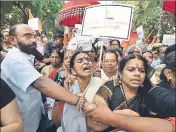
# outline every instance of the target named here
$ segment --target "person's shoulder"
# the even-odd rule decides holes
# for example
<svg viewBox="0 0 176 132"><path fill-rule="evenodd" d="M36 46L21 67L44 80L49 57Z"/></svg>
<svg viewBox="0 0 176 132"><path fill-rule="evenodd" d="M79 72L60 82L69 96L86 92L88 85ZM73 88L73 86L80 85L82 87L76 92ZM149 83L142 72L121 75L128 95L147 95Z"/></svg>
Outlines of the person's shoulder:
<svg viewBox="0 0 176 132"><path fill-rule="evenodd" d="M16 48L13 48L10 50L9 51L4 59L1 64L1 65L5 65L3 64L10 66L16 63L18 63L28 61L28 59L22 54L20 50Z"/></svg>
<svg viewBox="0 0 176 132"><path fill-rule="evenodd" d="M17 48L13 47L14 48L10 49L6 56L6 58L13 60L16 60L14 61L19 60L20 60L25 58L22 52Z"/></svg>
<svg viewBox="0 0 176 132"><path fill-rule="evenodd" d="M109 80L111 81L108 81L103 85L109 88L111 90L115 88L120 88L120 85L114 85L114 84L113 80Z"/></svg>
<svg viewBox="0 0 176 132"><path fill-rule="evenodd" d="M43 67L42 70L42 71L49 70L51 67L51 65L47 65Z"/></svg>
<svg viewBox="0 0 176 132"><path fill-rule="evenodd" d="M157 98L157 99L162 98L168 97L171 98L175 98L176 95L176 91L173 87L173 91L172 89L168 89L160 86L155 87L157 88L153 88L149 91L148 95L150 96L148 97L152 99Z"/></svg>

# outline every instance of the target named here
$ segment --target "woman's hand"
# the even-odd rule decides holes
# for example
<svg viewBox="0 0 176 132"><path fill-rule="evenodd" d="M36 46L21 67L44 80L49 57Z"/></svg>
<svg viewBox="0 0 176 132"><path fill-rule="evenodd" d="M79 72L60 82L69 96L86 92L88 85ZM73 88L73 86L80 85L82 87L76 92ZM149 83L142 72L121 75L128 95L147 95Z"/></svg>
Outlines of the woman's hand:
<svg viewBox="0 0 176 132"><path fill-rule="evenodd" d="M64 87L67 89L69 89L69 86L73 85L74 81L75 81L75 77L73 75L69 75L71 76L68 76L64 82Z"/></svg>

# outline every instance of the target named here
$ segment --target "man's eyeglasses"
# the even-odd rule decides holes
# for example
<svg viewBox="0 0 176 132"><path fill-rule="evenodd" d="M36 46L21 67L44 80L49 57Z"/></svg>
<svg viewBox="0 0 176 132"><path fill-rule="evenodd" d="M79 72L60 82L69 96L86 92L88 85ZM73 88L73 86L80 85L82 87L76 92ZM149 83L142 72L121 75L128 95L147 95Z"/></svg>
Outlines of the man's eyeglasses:
<svg viewBox="0 0 176 132"><path fill-rule="evenodd" d="M36 39L38 37L34 34L27 34L29 33L22 35L19 37L23 37L28 40L34 38Z"/></svg>

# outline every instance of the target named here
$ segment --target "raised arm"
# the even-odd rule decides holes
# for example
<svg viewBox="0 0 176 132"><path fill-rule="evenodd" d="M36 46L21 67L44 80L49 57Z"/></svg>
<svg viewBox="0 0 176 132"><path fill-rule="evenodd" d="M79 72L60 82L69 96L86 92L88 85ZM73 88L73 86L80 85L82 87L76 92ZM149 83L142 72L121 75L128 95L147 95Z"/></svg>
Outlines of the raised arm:
<svg viewBox="0 0 176 132"><path fill-rule="evenodd" d="M86 107L88 108L87 111L85 106L85 113L89 111L89 113L86 115L89 116L95 120L103 123L114 127L121 128L122 130L126 130L132 132L174 132L174 130L171 122L163 119L155 118L139 117L129 116L121 114L116 114L118 113L113 112L105 105L99 102L100 103L96 104L96 108L93 110L92 109L93 107L89 106L92 104L88 104L90 105ZM91 110L92 110L91 113L90 110Z"/></svg>
<svg viewBox="0 0 176 132"><path fill-rule="evenodd" d="M56 83L52 80L46 77L42 76L35 80L32 85L38 90L44 94L45 95L54 99L63 101L70 104L76 105L78 100L78 97Z"/></svg>

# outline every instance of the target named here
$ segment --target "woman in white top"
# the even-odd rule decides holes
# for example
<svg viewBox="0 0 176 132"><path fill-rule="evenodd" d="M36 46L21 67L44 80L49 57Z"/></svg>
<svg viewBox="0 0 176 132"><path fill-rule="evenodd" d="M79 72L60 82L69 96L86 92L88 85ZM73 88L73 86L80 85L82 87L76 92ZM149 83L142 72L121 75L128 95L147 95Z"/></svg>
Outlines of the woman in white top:
<svg viewBox="0 0 176 132"><path fill-rule="evenodd" d="M111 94L111 92L107 89L104 87L99 87L102 85L99 83L97 83L93 85L92 90L90 86L90 84L94 78L92 76L92 63L88 54L84 52L76 52L72 57L70 63L70 67L71 73L77 78L71 86L69 90L71 92L74 94L78 95L81 93L86 93L91 90L93 91L98 87L98 91L97 94L92 98L94 98L94 102L98 100L99 101L104 103L110 98ZM64 106L63 117L62 122L62 126L63 132L86 132L90 130L99 131L101 131L108 127L106 126L108 125L101 124L94 121L89 117L85 117L85 115L79 112L77 108L75 106L65 103ZM90 97L92 95L91 93Z"/></svg>

